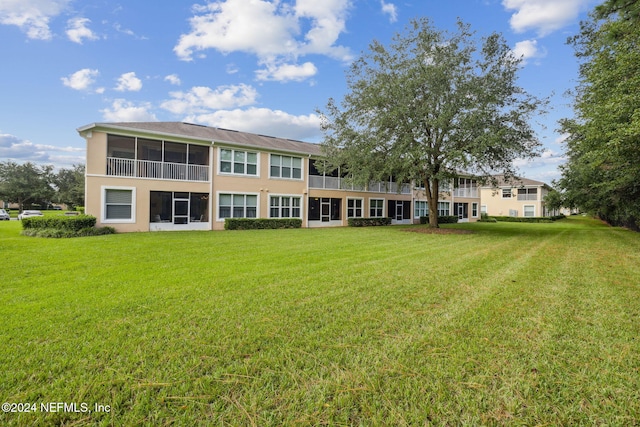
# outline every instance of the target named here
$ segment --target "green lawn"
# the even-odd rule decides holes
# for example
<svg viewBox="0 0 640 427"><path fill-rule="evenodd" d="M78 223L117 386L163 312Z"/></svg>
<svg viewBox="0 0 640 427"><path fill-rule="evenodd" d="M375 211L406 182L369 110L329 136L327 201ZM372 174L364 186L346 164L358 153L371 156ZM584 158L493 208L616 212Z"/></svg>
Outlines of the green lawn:
<svg viewBox="0 0 640 427"><path fill-rule="evenodd" d="M551 224L482 223L446 226L474 233L441 235L407 232L417 227L396 227L125 234L60 240L22 237L18 221L0 223L0 323L0 398L4 403L37 403L37 413L0 413L0 425L177 425L281 426L350 425L600 425L621 426L640 425L640 235L579 216ZM110 406L109 412L42 412L40 403L55 402Z"/></svg>

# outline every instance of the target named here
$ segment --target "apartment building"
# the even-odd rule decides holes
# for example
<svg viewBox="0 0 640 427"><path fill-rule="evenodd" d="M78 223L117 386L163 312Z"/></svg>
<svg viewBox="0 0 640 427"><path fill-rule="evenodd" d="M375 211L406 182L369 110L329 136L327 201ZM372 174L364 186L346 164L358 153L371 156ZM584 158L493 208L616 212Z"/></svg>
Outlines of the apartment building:
<svg viewBox="0 0 640 427"><path fill-rule="evenodd" d="M481 187L481 213L485 213L491 216L536 217L549 216L553 213L548 211L545 205L544 198L551 189L546 183L521 177L515 177L508 182L503 175L497 175L497 189L489 185Z"/></svg>
<svg viewBox="0 0 640 427"><path fill-rule="evenodd" d="M322 166L323 158L320 145L287 139L179 122L131 122L127 123L94 123L76 129L87 142L86 185L86 213L96 217L98 226L113 226L118 232L180 230L223 230L225 218L300 218L304 227L346 226L349 218L391 217L393 224L413 224L428 213L424 191L409 184L394 182L392 177L383 182L371 182L365 186L356 186L344 177L340 170L326 172ZM461 178L442 187L439 215L457 215L460 221L475 221L479 216L480 195L476 181L470 178Z"/></svg>

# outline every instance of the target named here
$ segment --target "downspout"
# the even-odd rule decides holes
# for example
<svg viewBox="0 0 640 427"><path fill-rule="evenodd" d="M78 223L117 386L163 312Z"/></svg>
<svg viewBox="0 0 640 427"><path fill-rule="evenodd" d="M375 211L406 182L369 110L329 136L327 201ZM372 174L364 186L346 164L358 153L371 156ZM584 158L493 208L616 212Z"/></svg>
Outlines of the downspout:
<svg viewBox="0 0 640 427"><path fill-rule="evenodd" d="M211 141L210 162L211 167L209 172L210 190L209 204L210 220L210 231L213 231L215 222L216 214L214 210L214 200L215 196L214 189L214 179L213 181L214 173L214 167L215 169L214 159L215 141Z"/></svg>

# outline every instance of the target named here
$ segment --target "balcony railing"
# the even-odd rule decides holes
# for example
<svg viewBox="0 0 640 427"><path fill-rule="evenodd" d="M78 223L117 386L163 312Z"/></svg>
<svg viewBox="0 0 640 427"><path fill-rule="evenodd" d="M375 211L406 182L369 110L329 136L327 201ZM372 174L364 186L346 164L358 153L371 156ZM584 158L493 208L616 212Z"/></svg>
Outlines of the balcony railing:
<svg viewBox="0 0 640 427"><path fill-rule="evenodd" d="M394 182L371 182L366 187L353 184L347 180L337 177L310 175L309 178L309 187L317 189L327 189L344 190L368 192L387 193L398 193L398 184ZM411 186L408 184L403 184L400 189L400 194L411 194Z"/></svg>
<svg viewBox="0 0 640 427"><path fill-rule="evenodd" d="M107 175L115 176L145 178L154 179L178 180L201 181L208 181L209 173L209 166L205 165L199 165L153 161L107 157Z"/></svg>
<svg viewBox="0 0 640 427"><path fill-rule="evenodd" d="M517 196L517 200L520 201L536 201L537 199L537 194L518 194Z"/></svg>
<svg viewBox="0 0 640 427"><path fill-rule="evenodd" d="M480 197L479 196L478 188L455 188L453 191L453 196L456 197L476 198Z"/></svg>

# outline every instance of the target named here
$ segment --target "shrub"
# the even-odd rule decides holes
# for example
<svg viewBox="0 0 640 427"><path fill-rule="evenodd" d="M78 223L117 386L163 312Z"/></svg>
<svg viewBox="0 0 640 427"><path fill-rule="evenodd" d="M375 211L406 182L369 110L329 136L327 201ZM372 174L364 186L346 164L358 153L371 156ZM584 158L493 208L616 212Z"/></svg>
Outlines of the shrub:
<svg viewBox="0 0 640 427"><path fill-rule="evenodd" d="M301 228L302 224L302 220L297 218L226 218L224 226L225 230L243 230L266 229L278 229L297 228Z"/></svg>
<svg viewBox="0 0 640 427"><path fill-rule="evenodd" d="M438 216L438 224L458 223L458 217L456 216ZM423 216L425 217L420 217L420 224L428 224L429 222L429 217L427 216Z"/></svg>
<svg viewBox="0 0 640 427"><path fill-rule="evenodd" d="M86 215L71 216L55 215L57 216L37 217L29 217L22 220L23 229L58 229L63 230L78 231L82 229L95 227L96 222L96 218L92 216Z"/></svg>
<svg viewBox="0 0 640 427"><path fill-rule="evenodd" d="M499 216L488 217L494 219L499 222L508 222L529 223L549 223L554 222L548 217L521 217Z"/></svg>
<svg viewBox="0 0 640 427"><path fill-rule="evenodd" d="M30 217L22 220L22 224L23 228L22 235L34 237L57 238L66 238L103 235L116 233L114 227L103 227L95 228L96 217L85 215L79 215L70 217L64 216L38 217Z"/></svg>
<svg viewBox="0 0 640 427"><path fill-rule="evenodd" d="M348 226L354 227L377 226L383 226L390 225L392 220L388 217L384 217L380 218L348 218Z"/></svg>

